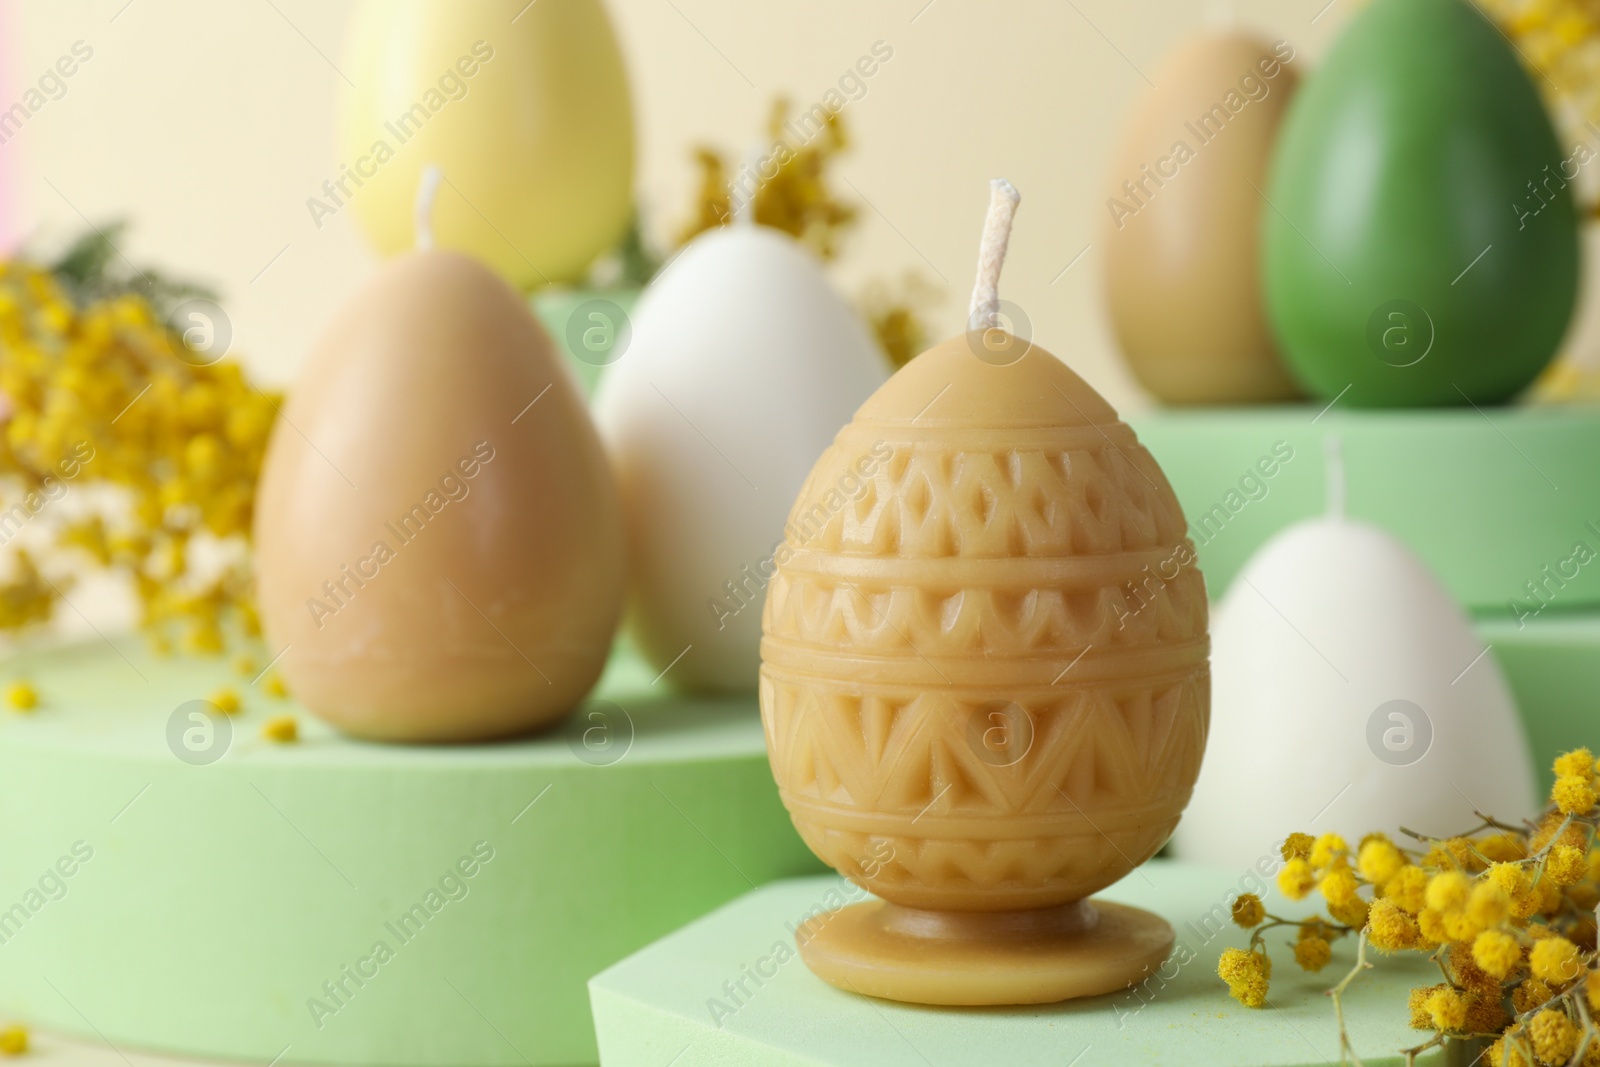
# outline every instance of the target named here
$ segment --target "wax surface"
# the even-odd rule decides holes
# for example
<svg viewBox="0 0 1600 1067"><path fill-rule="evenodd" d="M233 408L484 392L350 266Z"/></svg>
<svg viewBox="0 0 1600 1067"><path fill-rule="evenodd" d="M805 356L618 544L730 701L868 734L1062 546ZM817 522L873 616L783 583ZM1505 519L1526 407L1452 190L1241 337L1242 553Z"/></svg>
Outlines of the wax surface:
<svg viewBox="0 0 1600 1067"><path fill-rule="evenodd" d="M1159 468L1105 401L1055 356L1008 335L992 350L976 332L944 342L914 359L869 399L818 461L795 504L764 617L761 701L776 779L803 838L825 860L894 904L936 910L977 911L1043 908L1075 901L1117 880L1164 844L1186 803L1204 749L1209 697L1204 586L1184 533L1184 517Z"/></svg>
<svg viewBox="0 0 1600 1067"><path fill-rule="evenodd" d="M632 343L608 371L596 401L596 416L616 469L627 523L631 588L628 617L631 638L672 684L695 690L754 692L759 664L761 602L789 507L813 461L857 408L888 376L888 365L861 321L833 289L812 253L772 228L738 224L706 233L691 244L644 294L634 319Z"/></svg>
<svg viewBox="0 0 1600 1067"><path fill-rule="evenodd" d="M459 253L426 251L389 263L345 306L314 352L278 423L265 462L256 519L262 619L292 691L319 715L358 737L405 741L474 740L523 733L567 714L590 689L603 667L620 610L624 576L622 529L612 476L577 388L546 335L514 293L488 269Z"/></svg>
<svg viewBox="0 0 1600 1067"><path fill-rule="evenodd" d="M421 171L432 163L441 166L447 182L435 207L434 226L440 246L469 251L522 289L579 279L596 256L617 244L632 214L633 124L626 68L601 0L568 0L531 4L524 0L451 0L447 3L405 4L368 0L354 15L344 67L353 85L344 98L336 189L320 198L336 210L351 208L380 253L395 254L414 245L413 203Z"/></svg>
<svg viewBox="0 0 1600 1067"><path fill-rule="evenodd" d="M1106 294L1119 347L1141 384L1162 401L1180 404L1244 403L1290 399L1300 392L1280 359L1267 322L1260 290L1259 223L1268 162L1282 116L1298 84L1291 46L1237 33L1197 36L1167 60L1128 122L1107 182L1104 244Z"/></svg>
<svg viewBox="0 0 1600 1067"><path fill-rule="evenodd" d="M1213 663L1216 699L1206 759L1188 814L1173 840L1177 855L1193 861L1248 864L1292 832L1337 832L1353 843L1372 831L1399 837L1401 827L1444 837L1476 823L1475 809L1513 823L1534 814L1537 800L1528 745L1503 674L1459 607L1417 557L1387 533L1368 523L1327 517L1298 523L1271 540L1246 567L1215 614Z"/></svg>
<svg viewBox="0 0 1600 1067"><path fill-rule="evenodd" d="M1352 406L1405 407L1501 402L1528 385L1554 354L1572 314L1578 282L1578 226L1569 181L1577 169L1558 142L1538 92L1502 32L1468 0L1376 0L1352 17L1332 49L1291 105L1275 152L1263 223L1264 276L1270 317L1293 372L1313 394Z"/></svg>

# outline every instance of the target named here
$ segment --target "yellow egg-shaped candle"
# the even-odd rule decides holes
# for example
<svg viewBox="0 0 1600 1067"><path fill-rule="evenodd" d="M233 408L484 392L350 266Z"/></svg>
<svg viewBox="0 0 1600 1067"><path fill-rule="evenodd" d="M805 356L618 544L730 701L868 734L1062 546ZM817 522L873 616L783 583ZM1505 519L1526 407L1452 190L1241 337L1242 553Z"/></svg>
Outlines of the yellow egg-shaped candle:
<svg viewBox="0 0 1600 1067"><path fill-rule="evenodd" d="M632 211L633 122L625 69L607 14L598 0L431 0L402 4L366 0L357 11L343 69L352 84L343 107L338 172L317 198L316 217L350 207L380 253L391 255L413 246L412 198L424 168L437 163L449 178L434 209L433 226L440 246L470 252L522 288L579 279L596 256L617 244Z"/></svg>
<svg viewBox="0 0 1600 1067"><path fill-rule="evenodd" d="M842 987L890 999L947 1004L1041 1003L1122 988L1165 957L1173 931L1149 913L1085 900L1153 855L1173 832L1199 771L1210 711L1206 596L1180 506L1158 465L1104 399L1056 357L1031 343L989 326L944 342L914 359L868 400L818 461L794 506L765 607L760 696L773 770L793 822L813 852L882 900L844 909L800 936L802 954L814 972Z"/></svg>

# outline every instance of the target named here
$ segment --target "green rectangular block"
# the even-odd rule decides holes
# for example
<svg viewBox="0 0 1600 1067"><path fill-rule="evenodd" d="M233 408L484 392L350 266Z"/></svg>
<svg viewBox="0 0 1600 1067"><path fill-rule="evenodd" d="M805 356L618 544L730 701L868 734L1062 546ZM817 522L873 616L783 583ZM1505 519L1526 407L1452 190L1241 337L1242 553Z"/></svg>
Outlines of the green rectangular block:
<svg viewBox="0 0 1600 1067"><path fill-rule="evenodd" d="M1330 1000L1323 994L1353 965L1353 945L1337 947L1333 964L1317 975L1301 971L1293 962L1288 929L1268 935L1275 973L1268 1008L1247 1009L1230 998L1214 970L1223 948L1244 946L1248 936L1227 920L1231 896L1260 884L1256 874L1154 860L1100 896L1153 910L1173 923L1177 937L1172 957L1143 983L1126 992L1054 1005L995 1009L930 1008L877 1000L840 991L812 975L793 951L795 928L812 913L864 895L834 875L790 880L757 889L605 970L588 984L604 1067L924 1067L961 1064L1003 1064L1007 1067L1085 1067L1159 1064L1186 1067L1278 1067L1339 1062L1337 1030ZM1346 998L1347 1019L1356 1050L1368 1065L1403 1063L1398 1051L1432 1036L1408 1028L1407 991L1438 980L1437 971L1423 956L1384 957L1353 984ZM1301 914L1277 897L1268 906ZM1443 1062L1435 1049L1418 1064Z"/></svg>
<svg viewBox="0 0 1600 1067"><path fill-rule="evenodd" d="M1512 618L1484 617L1476 621L1477 631L1496 656L1513 691L1528 736L1543 790L1553 785L1552 763L1558 755L1577 746L1600 747L1600 633L1600 612L1559 613L1551 609L1521 623Z"/></svg>
<svg viewBox="0 0 1600 1067"><path fill-rule="evenodd" d="M1342 444L1350 517L1374 523L1398 537L1426 561L1460 603L1472 611L1510 613L1512 602L1529 602L1528 583L1547 580L1545 568L1567 571L1558 598L1563 609L1600 607L1600 562L1579 565L1571 556L1579 540L1600 557L1600 444L1600 409L1519 407L1359 411L1335 405L1161 410L1128 420L1160 465L1184 508L1212 599L1220 598L1249 557L1284 526L1325 511L1324 438L1337 434Z"/></svg>

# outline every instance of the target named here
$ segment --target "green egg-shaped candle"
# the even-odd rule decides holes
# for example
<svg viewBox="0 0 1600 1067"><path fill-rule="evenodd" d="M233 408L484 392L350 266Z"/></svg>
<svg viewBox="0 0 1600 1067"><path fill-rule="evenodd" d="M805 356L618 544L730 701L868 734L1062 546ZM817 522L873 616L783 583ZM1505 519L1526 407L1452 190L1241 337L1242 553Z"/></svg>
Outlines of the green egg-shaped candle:
<svg viewBox="0 0 1600 1067"><path fill-rule="evenodd" d="M1579 269L1578 221L1569 184L1582 160L1562 150L1536 90L1498 29L1464 0L1376 0L1352 22L1292 103L1276 150L1263 206L1264 282L1270 319L1293 373L1315 394L1365 408L1505 401L1531 382L1555 353L1574 309Z"/></svg>

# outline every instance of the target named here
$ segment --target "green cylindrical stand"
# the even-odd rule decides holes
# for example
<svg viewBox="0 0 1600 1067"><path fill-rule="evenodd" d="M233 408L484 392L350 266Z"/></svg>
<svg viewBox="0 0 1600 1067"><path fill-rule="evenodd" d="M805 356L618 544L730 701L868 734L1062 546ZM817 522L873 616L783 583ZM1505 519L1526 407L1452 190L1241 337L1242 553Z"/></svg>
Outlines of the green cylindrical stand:
<svg viewBox="0 0 1600 1067"><path fill-rule="evenodd" d="M615 662L599 695L559 732L503 745L401 748L343 740L289 703L271 700L216 662L148 657L133 637L118 637L121 652L99 643L11 660L3 677L28 673L43 701L31 716L0 711L0 1007L6 1018L119 1046L262 1064L570 1065L596 1062L584 982L621 957L758 884L820 867L792 830L772 782L754 697L714 701L671 697L636 661ZM227 683L245 692L245 708L220 727L187 705ZM259 738L267 716L298 711L302 741L279 745Z"/></svg>

